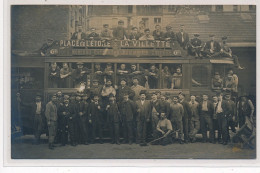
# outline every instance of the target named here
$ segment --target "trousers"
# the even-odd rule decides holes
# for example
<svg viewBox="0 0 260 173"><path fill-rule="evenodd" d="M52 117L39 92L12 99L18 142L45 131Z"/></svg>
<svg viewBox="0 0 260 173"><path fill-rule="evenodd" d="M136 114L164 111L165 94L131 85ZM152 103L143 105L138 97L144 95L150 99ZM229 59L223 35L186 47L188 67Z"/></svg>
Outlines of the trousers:
<svg viewBox="0 0 260 173"><path fill-rule="evenodd" d="M110 122L109 124L109 128L110 136L112 140L112 142L117 142L118 144L119 140L119 122Z"/></svg>
<svg viewBox="0 0 260 173"><path fill-rule="evenodd" d="M34 118L34 135L36 139L36 140L40 140L40 137L42 133L43 127L43 120L41 114L36 114Z"/></svg>
<svg viewBox="0 0 260 173"><path fill-rule="evenodd" d="M213 123L212 117L207 113L202 112L200 119L201 127L202 135L204 140L208 139L207 138L207 129L208 127L210 134L209 133L209 138L212 142L214 140L214 136Z"/></svg>
<svg viewBox="0 0 260 173"><path fill-rule="evenodd" d="M173 127L175 131L178 130L179 130L178 133L178 139L180 140L184 140L183 133L183 121L182 120L172 119L171 122Z"/></svg>
<svg viewBox="0 0 260 173"><path fill-rule="evenodd" d="M57 122L55 121L51 121L49 125L48 125L49 139L49 143L53 143L54 141L55 135L56 137L57 127Z"/></svg>
<svg viewBox="0 0 260 173"><path fill-rule="evenodd" d="M137 141L139 142L143 142L141 143L145 142L146 138L146 134L147 124L146 120L139 120L141 121L137 121Z"/></svg>
<svg viewBox="0 0 260 173"><path fill-rule="evenodd" d="M124 121L123 124L123 128L124 140L128 140L130 142L134 141L133 140L133 122L131 121Z"/></svg>
<svg viewBox="0 0 260 173"><path fill-rule="evenodd" d="M191 120L190 123L190 131L189 135L190 139L196 140L195 139L197 138L195 137L198 132L200 129L200 121L198 120Z"/></svg>
<svg viewBox="0 0 260 173"><path fill-rule="evenodd" d="M225 115L222 113L218 113L217 115L219 130L220 136L221 134L222 140L223 142L227 142L228 138L227 123L227 119L226 115Z"/></svg>

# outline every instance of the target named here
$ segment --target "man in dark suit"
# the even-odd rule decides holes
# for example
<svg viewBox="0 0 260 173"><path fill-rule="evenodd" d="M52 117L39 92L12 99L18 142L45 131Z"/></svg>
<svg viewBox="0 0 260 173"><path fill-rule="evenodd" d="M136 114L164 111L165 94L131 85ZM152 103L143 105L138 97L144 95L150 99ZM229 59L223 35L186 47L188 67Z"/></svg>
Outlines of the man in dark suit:
<svg viewBox="0 0 260 173"><path fill-rule="evenodd" d="M187 49L187 44L189 41L189 37L188 32L187 34L184 30L184 25L180 25L180 30L176 35L177 40L180 45L183 49Z"/></svg>
<svg viewBox="0 0 260 173"><path fill-rule="evenodd" d="M37 93L35 98L35 102L31 103L20 102L22 106L27 106L31 108L31 116L33 120L33 126L35 139L33 143L34 144L40 144L40 137L42 133L44 126L44 119L45 106L43 102L42 101L41 95L38 93Z"/></svg>
<svg viewBox="0 0 260 173"><path fill-rule="evenodd" d="M192 39L191 40L188 45L188 53L193 56L197 57L201 57L202 56L201 52L202 46L202 42L199 38L200 35L198 34L194 34L194 38Z"/></svg>
<svg viewBox="0 0 260 173"><path fill-rule="evenodd" d="M154 29L153 34L154 40L162 40L163 38L163 32L161 30L161 26L160 25L156 25L155 27L155 31Z"/></svg>
<svg viewBox="0 0 260 173"><path fill-rule="evenodd" d="M203 141L201 142L205 143L207 140L207 126L208 126L210 134L209 137L210 138L209 141L210 143L214 143L215 142L214 139L213 121L213 117L214 109L213 104L208 100L208 96L207 94L203 94L202 97L203 101L199 104L199 111L200 119L201 129L203 137Z"/></svg>
<svg viewBox="0 0 260 173"><path fill-rule="evenodd" d="M207 58L212 58L216 57L220 55L221 46L220 45L216 40L215 42L215 36L214 34L210 34L209 37L210 37L210 41L207 41L203 49L204 50L203 52L204 56L209 57Z"/></svg>
<svg viewBox="0 0 260 173"><path fill-rule="evenodd" d="M170 104L166 99L166 94L163 94L161 95L162 109L165 113L166 118L168 118L169 120L170 110Z"/></svg>
<svg viewBox="0 0 260 173"><path fill-rule="evenodd" d="M231 107L226 100L223 100L223 94L221 93L219 93L217 94L218 98L218 102L216 106L216 113L218 121L219 129L219 133L220 133L222 137L222 141L218 141L224 145L227 145L228 141L228 134L227 130L228 120L227 121L228 115L232 114L231 113Z"/></svg>
<svg viewBox="0 0 260 173"><path fill-rule="evenodd" d="M89 111L88 116L89 124L92 136L91 141L91 143L95 143L94 142L96 138L96 131L98 131L100 140L99 142L102 144L103 142L103 134L102 121L103 109L104 109L103 105L99 99L99 95L95 94L94 97L93 102L90 103L89 107Z"/></svg>
<svg viewBox="0 0 260 173"><path fill-rule="evenodd" d="M87 145L88 145L88 129L87 125L88 115L88 103L83 101L79 94L79 99L75 105L75 116L77 123L78 127L77 142L77 143L81 143Z"/></svg>
<svg viewBox="0 0 260 173"><path fill-rule="evenodd" d="M139 100L136 102L137 106L137 115L136 119L137 123L137 136L136 143L145 144L146 142L146 135L147 123L150 122L151 118L151 108L150 101L146 100L146 93L143 89L140 93L140 100Z"/></svg>
<svg viewBox="0 0 260 173"><path fill-rule="evenodd" d="M82 27L80 24L78 27L78 31L73 33L72 38L71 36L71 40L82 40L86 39L86 34L82 31Z"/></svg>
<svg viewBox="0 0 260 173"><path fill-rule="evenodd" d="M126 84L127 80L124 78L122 78L120 84L122 84L118 87L117 96L117 100L120 104L124 99L124 94L125 92L129 93L129 99L130 99L132 100L135 95L134 91L128 86Z"/></svg>
<svg viewBox="0 0 260 173"><path fill-rule="evenodd" d="M184 138L184 142L187 143L189 142L189 124L191 123L189 123L191 119L191 110L189 104L185 99L185 94L182 92L180 92L178 96L179 96L179 101L181 105L182 103L183 109L184 111L182 120L183 122L183 128Z"/></svg>
<svg viewBox="0 0 260 173"><path fill-rule="evenodd" d="M167 27L166 25L166 31L163 36L164 40L167 41L175 41L175 34L172 30L172 27L168 25Z"/></svg>
<svg viewBox="0 0 260 173"><path fill-rule="evenodd" d="M129 99L129 93L126 91L123 95L123 101L120 103L119 108L122 118L123 131L124 137L124 142L122 143L127 143L127 139L130 145L133 143L133 125L134 115L136 112L136 105L133 101Z"/></svg>
<svg viewBox="0 0 260 173"><path fill-rule="evenodd" d="M155 133L156 129L159 119L160 114L163 108L163 106L161 100L158 100L157 94L154 91L152 94L152 100L150 101L151 103L150 102L151 106L151 120L152 132L151 132L152 134Z"/></svg>
<svg viewBox="0 0 260 173"><path fill-rule="evenodd" d="M58 128L60 132L59 132L60 134L61 146L65 146L67 144L68 138L68 131L69 133L71 145L74 145L75 143L75 136L74 129L75 127L73 122L74 112L74 107L70 104L69 100L69 96L68 95L64 95L64 102L58 109Z"/></svg>
<svg viewBox="0 0 260 173"><path fill-rule="evenodd" d="M117 143L116 144L120 145L119 130L119 124L121 120L121 116L119 110L118 105L115 100L115 96L112 94L110 94L109 97L109 102L106 107L108 122L109 126L109 130L111 139L111 144Z"/></svg>

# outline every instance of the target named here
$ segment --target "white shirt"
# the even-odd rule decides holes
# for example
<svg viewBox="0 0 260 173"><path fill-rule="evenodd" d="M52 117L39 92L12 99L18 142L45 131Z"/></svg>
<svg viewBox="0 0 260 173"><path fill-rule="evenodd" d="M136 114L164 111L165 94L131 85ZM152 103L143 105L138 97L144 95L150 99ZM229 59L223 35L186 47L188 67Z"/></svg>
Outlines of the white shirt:
<svg viewBox="0 0 260 173"><path fill-rule="evenodd" d="M145 101L146 100L141 100L141 104L143 105Z"/></svg>
<svg viewBox="0 0 260 173"><path fill-rule="evenodd" d="M219 101L217 107L216 113L222 113L223 111L222 106L221 108L222 102L223 101Z"/></svg>
<svg viewBox="0 0 260 173"><path fill-rule="evenodd" d="M203 101L202 106L202 110L204 111L208 111L207 102L208 101Z"/></svg>
<svg viewBox="0 0 260 173"><path fill-rule="evenodd" d="M41 114L41 102L36 102L37 107L36 110L36 114Z"/></svg>

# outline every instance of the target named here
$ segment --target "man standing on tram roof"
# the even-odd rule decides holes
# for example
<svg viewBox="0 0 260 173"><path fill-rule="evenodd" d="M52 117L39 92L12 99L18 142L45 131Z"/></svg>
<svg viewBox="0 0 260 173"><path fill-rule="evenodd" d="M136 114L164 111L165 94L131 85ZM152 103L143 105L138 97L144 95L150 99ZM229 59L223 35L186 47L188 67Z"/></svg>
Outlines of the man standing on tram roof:
<svg viewBox="0 0 260 173"><path fill-rule="evenodd" d="M113 29L113 35L116 40L124 40L128 38L128 36L126 30L123 26L124 26L124 21L120 20L118 21L118 25L117 27Z"/></svg>
<svg viewBox="0 0 260 173"><path fill-rule="evenodd" d="M80 25L78 25L78 31L74 32L71 38L71 40L85 40L86 39L86 35L82 30L82 26Z"/></svg>

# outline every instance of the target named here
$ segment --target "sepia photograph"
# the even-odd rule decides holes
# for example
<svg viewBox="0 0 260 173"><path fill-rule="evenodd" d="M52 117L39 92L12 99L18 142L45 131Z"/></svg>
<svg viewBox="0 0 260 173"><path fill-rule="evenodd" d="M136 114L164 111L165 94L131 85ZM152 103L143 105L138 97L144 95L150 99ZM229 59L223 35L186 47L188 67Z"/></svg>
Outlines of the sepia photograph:
<svg viewBox="0 0 260 173"><path fill-rule="evenodd" d="M10 55L11 87L10 133L11 143L10 150L12 160L25 159L236 159L257 160L256 125L256 5L155 5L15 5L10 7L10 38L11 50Z"/></svg>

